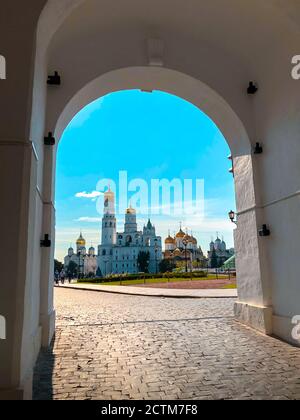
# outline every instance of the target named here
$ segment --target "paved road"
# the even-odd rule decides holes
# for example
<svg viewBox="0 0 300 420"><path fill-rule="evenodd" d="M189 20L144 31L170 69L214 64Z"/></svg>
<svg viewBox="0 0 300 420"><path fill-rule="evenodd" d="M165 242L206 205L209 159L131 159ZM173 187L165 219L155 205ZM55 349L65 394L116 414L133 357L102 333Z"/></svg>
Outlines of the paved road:
<svg viewBox="0 0 300 420"><path fill-rule="evenodd" d="M34 384L34 399L238 399L300 399L300 350L274 339L262 335L236 323L232 317L233 299L171 299L130 296L63 289L56 289L55 297L58 316L56 338L53 348L41 354L36 368Z"/></svg>

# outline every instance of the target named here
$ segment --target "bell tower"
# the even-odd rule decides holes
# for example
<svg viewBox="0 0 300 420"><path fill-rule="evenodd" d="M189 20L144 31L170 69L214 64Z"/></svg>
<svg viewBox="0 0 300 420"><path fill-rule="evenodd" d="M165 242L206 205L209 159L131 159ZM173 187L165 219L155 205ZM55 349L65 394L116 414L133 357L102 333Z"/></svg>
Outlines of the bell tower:
<svg viewBox="0 0 300 420"><path fill-rule="evenodd" d="M125 233L133 233L137 232L137 225L136 210L132 208L131 204L130 207L127 209L125 219Z"/></svg>
<svg viewBox="0 0 300 420"><path fill-rule="evenodd" d="M102 245L116 245L116 228L115 205L115 194L109 189L104 195L104 209L102 223Z"/></svg>

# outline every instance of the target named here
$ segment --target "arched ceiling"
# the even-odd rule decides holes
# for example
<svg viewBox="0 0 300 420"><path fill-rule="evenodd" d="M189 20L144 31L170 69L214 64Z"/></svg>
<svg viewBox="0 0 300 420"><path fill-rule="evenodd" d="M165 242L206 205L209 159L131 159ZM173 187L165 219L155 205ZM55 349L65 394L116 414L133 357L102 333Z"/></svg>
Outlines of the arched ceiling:
<svg viewBox="0 0 300 420"><path fill-rule="evenodd" d="M248 58L250 52L258 56L261 51L267 51L275 45L279 48L300 32L300 5L298 0L225 0L204 0L125 0L49 0L41 16L39 28L39 41L46 47L55 33L64 24L59 36L63 38L72 34L76 37L79 32L84 36L85 31L95 31L96 28L103 33L117 26L128 26L143 27L150 35L155 34L163 36L168 31L175 32L211 45L217 44L220 49Z"/></svg>
<svg viewBox="0 0 300 420"><path fill-rule="evenodd" d="M187 0L50 0L42 16L44 38L40 39L44 46L51 40L48 52L48 70L58 69L64 73L73 87L76 82L79 88L105 72L125 67L149 65L146 40L150 38L160 38L164 43L163 66L188 74L208 84L222 95L228 96L227 87L231 78L237 81L237 89L243 89L243 84L252 79L259 81L268 79L270 71L275 75L277 67L281 67L281 77L289 77L289 69L292 55L299 53L300 32L296 22L300 12L300 4L298 0Z"/></svg>
<svg viewBox="0 0 300 420"><path fill-rule="evenodd" d="M203 82L225 99L243 123L249 136L255 138L255 128L253 122L253 110L245 92L246 83L254 79L263 84L266 97L265 107L274 92L274 85L290 84L291 57L299 52L300 35L298 21L300 14L300 4L298 0L127 0L49 0L40 18L37 39L37 62L43 63L47 51L48 72L56 70L63 72L64 88L48 94L48 114L59 114L73 97L85 86L108 72L124 68L149 66L146 41L150 38L160 38L164 43L163 67L183 73ZM40 87L44 82L44 74L40 78ZM36 112L40 109L39 101L37 101ZM35 67L40 70L42 64Z"/></svg>

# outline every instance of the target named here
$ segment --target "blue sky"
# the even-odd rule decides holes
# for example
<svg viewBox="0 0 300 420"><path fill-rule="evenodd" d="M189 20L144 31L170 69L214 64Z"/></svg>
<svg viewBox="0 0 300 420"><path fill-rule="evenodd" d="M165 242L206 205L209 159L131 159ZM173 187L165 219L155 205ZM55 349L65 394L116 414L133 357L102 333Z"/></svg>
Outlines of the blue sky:
<svg viewBox="0 0 300 420"><path fill-rule="evenodd" d="M233 246L232 230L234 226L228 221L228 211L235 208L234 188L232 175L228 171L230 164L228 157L230 150L223 136L214 123L201 111L189 103L175 96L160 92L147 93L138 91L124 91L108 95L92 103L80 111L65 130L58 149L56 183L56 207L57 211L56 230L56 257L62 260L70 244L74 246L81 229L88 245L99 245L101 236L100 224L101 216L101 198L95 198L98 181L106 177L118 181L119 171L127 171L129 181L136 178L141 178L151 185L151 179L181 179L204 180L204 218L197 213L190 215L151 215L158 234L165 238L169 232L178 231L180 222L183 227L193 231L205 253L212 236L223 235L229 247ZM151 209L144 210L138 217L139 228L147 221ZM118 215L118 231L123 229L123 215ZM172 194L170 199L175 200Z"/></svg>

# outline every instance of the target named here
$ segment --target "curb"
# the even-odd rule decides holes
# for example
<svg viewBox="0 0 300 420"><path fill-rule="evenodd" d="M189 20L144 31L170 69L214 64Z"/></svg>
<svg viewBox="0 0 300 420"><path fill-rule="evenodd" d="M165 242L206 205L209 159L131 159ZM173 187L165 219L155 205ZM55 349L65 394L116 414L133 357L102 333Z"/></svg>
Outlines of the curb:
<svg viewBox="0 0 300 420"><path fill-rule="evenodd" d="M134 296L139 296L157 298L183 299L236 299L237 297L236 295L228 296L221 295L219 296L210 296L176 295L170 295L165 293L153 294L138 292L133 293L127 290L122 291L118 289L119 290L109 290L92 288L76 287L78 286L73 287L71 286L62 285L58 286L53 286L58 289L61 288L71 290L76 290L92 292L103 293L116 294ZM208 290L213 290L212 288ZM220 290L219 288L215 290ZM125 287L127 286L122 286Z"/></svg>

